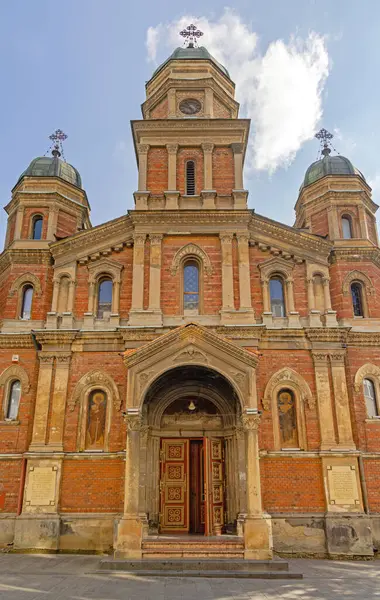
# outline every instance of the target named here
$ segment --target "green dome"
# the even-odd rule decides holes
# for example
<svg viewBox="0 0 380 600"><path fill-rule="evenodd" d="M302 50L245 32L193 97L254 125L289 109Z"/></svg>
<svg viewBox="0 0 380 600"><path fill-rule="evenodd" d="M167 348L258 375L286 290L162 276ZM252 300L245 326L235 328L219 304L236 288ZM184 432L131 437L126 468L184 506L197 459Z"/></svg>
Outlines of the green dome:
<svg viewBox="0 0 380 600"><path fill-rule="evenodd" d="M185 60L189 59L194 60L208 60L212 61L223 74L229 78L231 78L226 68L217 61L208 51L205 47L201 46L202 47L186 47L188 48L180 47L176 48L169 58L160 65L153 73L152 78L171 60Z"/></svg>
<svg viewBox="0 0 380 600"><path fill-rule="evenodd" d="M21 175L18 180L18 182L24 177L59 177L81 189L82 185L81 177L78 171L71 165L65 162L56 156L52 156L50 157L38 157L33 160L25 171Z"/></svg>
<svg viewBox="0 0 380 600"><path fill-rule="evenodd" d="M311 164L307 170L304 179L302 187L305 187L311 184L327 175L358 175L365 181L363 174L357 169L353 165L350 160L345 157L339 155L335 156L331 156L328 154L321 159Z"/></svg>

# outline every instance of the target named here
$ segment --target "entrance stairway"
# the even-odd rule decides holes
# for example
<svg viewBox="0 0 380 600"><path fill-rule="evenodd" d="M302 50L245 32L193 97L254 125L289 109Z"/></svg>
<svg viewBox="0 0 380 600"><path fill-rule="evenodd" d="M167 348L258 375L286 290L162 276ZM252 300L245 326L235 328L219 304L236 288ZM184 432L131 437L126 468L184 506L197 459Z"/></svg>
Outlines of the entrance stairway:
<svg viewBox="0 0 380 600"><path fill-rule="evenodd" d="M142 560L135 560L107 558L100 561L98 573L120 572L143 576L168 576L248 578L279 579L301 579L303 574L290 572L288 563L283 559L263 560L244 560L244 546L242 538L226 535L215 537L193 536L168 536L161 535L146 537L142 544L143 556Z"/></svg>

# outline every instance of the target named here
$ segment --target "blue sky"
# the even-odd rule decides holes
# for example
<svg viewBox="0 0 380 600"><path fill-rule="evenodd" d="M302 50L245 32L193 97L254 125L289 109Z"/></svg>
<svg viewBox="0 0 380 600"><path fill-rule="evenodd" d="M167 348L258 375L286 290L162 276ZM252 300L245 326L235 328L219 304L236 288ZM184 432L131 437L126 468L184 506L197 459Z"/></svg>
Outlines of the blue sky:
<svg viewBox="0 0 380 600"><path fill-rule="evenodd" d="M272 104L260 109L274 114L278 106L282 111L276 117L276 135L266 159L259 169L254 165L246 172L245 183L250 192L249 203L257 212L289 224L294 220L293 208L306 167L317 158L318 143L310 138L311 127L338 130L333 143L340 153L348 156L374 186L374 199L380 202L380 169L378 158L378 139L380 123L378 74L380 70L380 3L374 0L365 0L359 3L354 0L233 0L234 19L246 34L239 37L239 32L224 43L214 38L228 3L194 0L180 4L171 0L136 2L124 0L67 0L61 4L45 0L0 2L0 63L1 83L0 106L0 189L2 206L9 202L11 189L20 174L34 157L45 153L49 145L48 135L56 128L62 128L69 136L65 146L66 159L79 169L92 207L92 223L96 224L117 217L133 206L133 193L137 185L136 165L131 141L130 120L141 118L140 104L144 101L144 84L158 63L165 59L176 45L183 45L180 37L175 42L176 22L185 15L192 15L209 24L209 45L206 31L201 43L229 56L224 61L234 80L242 77L237 67L244 44L256 36L253 63L264 80L271 64L269 83ZM302 92L307 89L306 77L297 72L295 105L283 107L284 99L278 88L282 73L276 74L277 52L285 48L291 64L296 65L297 59L307 60L307 40L316 35L320 43L318 60L328 55L328 66L314 95L311 86L309 97L324 114L315 124L306 101L302 104ZM305 107L307 126L290 153L271 163L273 144L292 138ZM249 78L241 92L251 100L244 102L242 116L252 117L251 136L255 139L257 107L254 87L249 91ZM156 60L148 60L146 37L149 28L158 28ZM4 237L6 215L3 210L0 225L0 236ZM238 86L235 98L242 100ZM279 115L287 116L279 122Z"/></svg>

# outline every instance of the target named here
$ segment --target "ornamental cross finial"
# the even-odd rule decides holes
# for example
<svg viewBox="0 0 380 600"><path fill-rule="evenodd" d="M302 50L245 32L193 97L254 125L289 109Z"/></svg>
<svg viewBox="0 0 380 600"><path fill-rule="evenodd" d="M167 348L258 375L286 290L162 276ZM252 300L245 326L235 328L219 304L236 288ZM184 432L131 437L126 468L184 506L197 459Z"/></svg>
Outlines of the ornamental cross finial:
<svg viewBox="0 0 380 600"><path fill-rule="evenodd" d="M320 131L315 134L315 138L317 138L320 142L321 148L322 148L321 152L323 156L328 156L331 152L331 139L335 136L329 132L325 129L323 127Z"/></svg>
<svg viewBox="0 0 380 600"><path fill-rule="evenodd" d="M63 157L63 142L69 137L60 129L56 129L49 137L50 141L51 139L52 144L48 150L51 150L52 155L59 158L62 154Z"/></svg>
<svg viewBox="0 0 380 600"><path fill-rule="evenodd" d="M188 26L183 30L179 32L180 35L185 38L185 47L190 48L198 47L197 40L199 37L203 36L203 32L197 29L197 27L193 24L191 24Z"/></svg>

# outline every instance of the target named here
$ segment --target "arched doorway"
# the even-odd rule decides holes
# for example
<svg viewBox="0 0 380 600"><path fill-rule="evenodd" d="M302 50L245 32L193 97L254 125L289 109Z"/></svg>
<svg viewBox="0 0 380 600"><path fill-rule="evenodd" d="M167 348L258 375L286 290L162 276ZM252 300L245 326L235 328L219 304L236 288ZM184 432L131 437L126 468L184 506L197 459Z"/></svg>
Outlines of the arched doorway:
<svg viewBox="0 0 380 600"><path fill-rule="evenodd" d="M241 409L239 400L234 389L224 376L207 367L188 365L171 369L156 379L147 390L142 409L142 423L145 433L142 443L140 474L141 505L145 505L149 533L169 533L217 535L236 532L239 513L245 512L245 476L239 481L239 467L244 468L244 441L241 432Z"/></svg>

